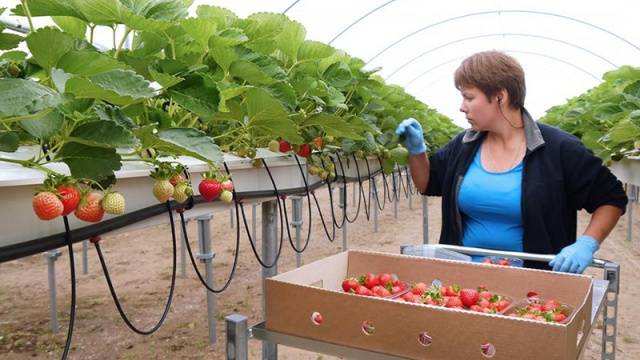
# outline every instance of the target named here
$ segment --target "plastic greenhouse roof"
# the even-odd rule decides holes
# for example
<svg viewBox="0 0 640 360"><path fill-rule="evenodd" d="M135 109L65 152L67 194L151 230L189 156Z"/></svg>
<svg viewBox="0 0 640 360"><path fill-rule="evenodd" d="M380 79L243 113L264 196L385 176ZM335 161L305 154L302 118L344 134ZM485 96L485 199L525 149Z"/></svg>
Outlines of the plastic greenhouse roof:
<svg viewBox="0 0 640 360"><path fill-rule="evenodd" d="M547 109L583 92L599 83L603 73L622 65L637 65L640 57L640 32L637 27L636 17L640 9L640 2L619 0L602 1L498 0L485 1L469 0L452 0L444 2L409 0L287 0L253 1L224 0L216 1L194 0L191 10L192 15L199 4L214 5L224 7L243 17L260 11L281 12L304 25L307 31L307 38L328 43L366 61L368 68L382 67L379 73L389 82L403 86L410 93L430 106L451 117L458 124L466 128L467 122L458 110L461 98L453 83L453 72L465 57L479 51L494 49L505 51L519 60L525 69L527 85L526 106L535 117L542 116ZM12 7L19 1L3 1L3 6ZM36 27L47 24L46 19L36 19ZM104 43L110 43L111 34L104 33Z"/></svg>

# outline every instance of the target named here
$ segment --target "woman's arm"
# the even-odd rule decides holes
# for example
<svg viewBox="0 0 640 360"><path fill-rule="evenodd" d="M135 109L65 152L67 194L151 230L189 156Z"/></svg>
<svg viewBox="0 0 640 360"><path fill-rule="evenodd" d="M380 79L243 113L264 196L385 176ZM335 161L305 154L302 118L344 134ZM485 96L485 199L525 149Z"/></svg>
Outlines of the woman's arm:
<svg viewBox="0 0 640 360"><path fill-rule="evenodd" d="M600 243L602 243L612 230L621 216L623 212L619 207L611 205L604 205L597 208L592 215L589 224L585 230L584 234L592 237Z"/></svg>
<svg viewBox="0 0 640 360"><path fill-rule="evenodd" d="M421 154L409 156L409 165L413 182L420 193L425 193L427 189L429 181L430 169L430 164L428 156L427 157L425 152Z"/></svg>

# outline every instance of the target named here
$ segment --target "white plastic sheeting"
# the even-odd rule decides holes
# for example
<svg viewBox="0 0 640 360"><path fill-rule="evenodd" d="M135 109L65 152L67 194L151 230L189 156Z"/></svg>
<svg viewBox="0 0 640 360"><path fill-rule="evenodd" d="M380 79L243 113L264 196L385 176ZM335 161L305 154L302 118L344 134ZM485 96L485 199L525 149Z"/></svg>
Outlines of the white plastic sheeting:
<svg viewBox="0 0 640 360"><path fill-rule="evenodd" d="M464 128L467 124L459 109L460 95L453 85L453 72L463 58L475 52L492 49L505 51L519 60L525 69L528 90L526 105L535 117L544 115L545 110L598 84L603 73L624 64L638 65L640 57L640 34L636 19L640 9L640 2L619 0L599 1L508 0L504 1L451 0L446 1L392 0L274 0L267 1L248 0L195 0L191 10L193 14L198 5L206 4L226 7L242 17L261 11L282 12L306 26L308 38L328 43L368 62L368 68L382 67L380 74L390 82L406 87L407 91L434 108L451 117ZM111 40L110 31L96 37L98 41L108 45ZM19 1L10 0L1 6L11 7ZM37 19L36 26L48 23L43 19Z"/></svg>

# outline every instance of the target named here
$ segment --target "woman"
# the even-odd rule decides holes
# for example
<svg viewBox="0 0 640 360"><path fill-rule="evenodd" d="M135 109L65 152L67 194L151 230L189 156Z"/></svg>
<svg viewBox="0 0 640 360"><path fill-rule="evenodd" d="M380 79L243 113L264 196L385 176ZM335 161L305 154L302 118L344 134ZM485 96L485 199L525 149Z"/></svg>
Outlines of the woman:
<svg viewBox="0 0 640 360"><path fill-rule="evenodd" d="M442 227L440 243L503 250L556 255L549 265L555 271L582 273L591 262L601 243L611 231L624 211L627 199L621 184L592 152L585 147L579 139L556 128L536 123L524 107L525 91L524 71L516 60L501 52L489 51L475 54L464 60L455 73L455 85L463 97L460 111L465 114L471 128L464 131L435 153L427 155L421 125L414 119L403 120L395 132L403 137L410 154L410 167L414 184L423 195L442 196ZM592 215L588 226L582 235L576 238L577 210L585 209ZM545 264L525 262L525 266L548 268Z"/></svg>

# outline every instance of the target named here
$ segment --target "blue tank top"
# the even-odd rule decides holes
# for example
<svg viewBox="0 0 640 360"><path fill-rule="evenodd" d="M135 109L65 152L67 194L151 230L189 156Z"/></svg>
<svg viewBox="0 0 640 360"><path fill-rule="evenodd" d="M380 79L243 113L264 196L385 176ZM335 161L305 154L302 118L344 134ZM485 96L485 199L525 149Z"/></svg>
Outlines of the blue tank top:
<svg viewBox="0 0 640 360"><path fill-rule="evenodd" d="M481 146L476 153L472 162L463 179L458 199L464 227L463 246L521 252L523 249L523 227L521 209L522 175L523 164L521 162L511 170L497 173L487 171L481 166ZM485 257L479 256L473 256L474 261L479 261Z"/></svg>

